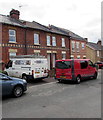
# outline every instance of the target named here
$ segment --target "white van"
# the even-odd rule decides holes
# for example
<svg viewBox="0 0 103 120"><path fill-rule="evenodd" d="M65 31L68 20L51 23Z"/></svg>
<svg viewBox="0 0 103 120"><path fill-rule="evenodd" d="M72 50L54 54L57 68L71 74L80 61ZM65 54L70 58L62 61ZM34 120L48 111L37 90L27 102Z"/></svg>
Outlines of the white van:
<svg viewBox="0 0 103 120"><path fill-rule="evenodd" d="M48 66L47 59L43 56L27 55L20 55L22 56L18 56L12 57L6 66L6 69L5 70L9 76L19 77L24 79L26 80L33 79L31 80L35 79L40 78L42 79L48 77Z"/></svg>

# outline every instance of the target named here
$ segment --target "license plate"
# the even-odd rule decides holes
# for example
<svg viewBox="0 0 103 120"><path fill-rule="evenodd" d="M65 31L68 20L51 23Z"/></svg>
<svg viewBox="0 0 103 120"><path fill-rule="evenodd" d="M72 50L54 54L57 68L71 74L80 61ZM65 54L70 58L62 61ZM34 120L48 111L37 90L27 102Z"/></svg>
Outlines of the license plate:
<svg viewBox="0 0 103 120"><path fill-rule="evenodd" d="M41 72L35 72L35 74L39 74Z"/></svg>
<svg viewBox="0 0 103 120"><path fill-rule="evenodd" d="M65 76L60 76L60 78L65 79L67 77Z"/></svg>

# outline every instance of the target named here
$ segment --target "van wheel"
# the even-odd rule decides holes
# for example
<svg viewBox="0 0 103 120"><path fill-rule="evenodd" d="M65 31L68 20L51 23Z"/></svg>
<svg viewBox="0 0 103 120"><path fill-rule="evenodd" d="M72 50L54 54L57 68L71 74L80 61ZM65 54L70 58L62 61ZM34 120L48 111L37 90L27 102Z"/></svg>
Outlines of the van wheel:
<svg viewBox="0 0 103 120"><path fill-rule="evenodd" d="M23 74L22 79L26 79L24 80L28 81L27 77L28 76L24 75Z"/></svg>
<svg viewBox="0 0 103 120"><path fill-rule="evenodd" d="M76 83L79 84L80 84L81 80L81 78L82 77L78 76L76 78Z"/></svg>
<svg viewBox="0 0 103 120"><path fill-rule="evenodd" d="M97 79L97 73L95 73L93 78L96 79Z"/></svg>
<svg viewBox="0 0 103 120"><path fill-rule="evenodd" d="M63 80L58 80L59 83L63 82L61 81Z"/></svg>

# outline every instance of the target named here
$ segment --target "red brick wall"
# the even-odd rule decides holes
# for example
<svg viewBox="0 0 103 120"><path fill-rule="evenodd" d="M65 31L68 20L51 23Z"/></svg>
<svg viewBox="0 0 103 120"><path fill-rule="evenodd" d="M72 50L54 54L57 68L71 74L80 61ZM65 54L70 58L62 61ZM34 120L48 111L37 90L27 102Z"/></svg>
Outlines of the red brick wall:
<svg viewBox="0 0 103 120"><path fill-rule="evenodd" d="M66 51L66 58L69 58L70 57L69 46L70 46L69 39L68 37L56 34L44 32L44 31L29 29L25 30L24 28L13 26L7 25L3 25L2 34L3 38L2 36L2 41L3 45L2 43L3 56L3 60L7 63L9 59L9 49L17 49L17 55L32 54L34 54L34 50L39 50L41 51L41 55L43 55L47 57L47 50L54 51L56 51L57 52L56 57L57 55L57 59L62 59L62 51ZM55 47L51 46L49 47L47 46L46 35L50 35L51 37L51 42L52 40L52 36L55 36L56 38L56 42L57 42ZM9 29L17 30L16 31L16 43L9 43ZM34 33L39 33L40 40L40 44L39 46L35 45L34 44ZM62 37L65 38L66 46L65 48L62 48L62 43L61 39ZM25 49L25 48L25 43L27 47L27 49ZM26 41L25 42L25 38L26 36ZM25 34L26 31L26 35Z"/></svg>
<svg viewBox="0 0 103 120"><path fill-rule="evenodd" d="M83 56L86 56L86 41L77 40L75 39L71 39L70 42L71 56L72 55L74 55L74 59L77 59L77 56L80 55L81 57L79 58L83 59ZM74 41L75 41L75 52L72 52L72 43L71 42ZM79 42L79 47L80 45L79 52L77 52L76 47L76 42ZM82 47L81 43L84 43L85 44L85 48L83 50Z"/></svg>

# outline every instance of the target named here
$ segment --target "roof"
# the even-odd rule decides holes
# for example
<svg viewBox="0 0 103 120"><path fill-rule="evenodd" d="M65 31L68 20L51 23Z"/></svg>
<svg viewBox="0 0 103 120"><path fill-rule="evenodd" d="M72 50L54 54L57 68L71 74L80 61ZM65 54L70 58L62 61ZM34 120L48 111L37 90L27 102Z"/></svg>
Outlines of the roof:
<svg viewBox="0 0 103 120"><path fill-rule="evenodd" d="M38 56L33 54L31 55L23 55L13 56L9 57L12 59L19 58L45 58L45 56Z"/></svg>
<svg viewBox="0 0 103 120"><path fill-rule="evenodd" d="M70 37L75 39L76 37L77 40L81 40L86 41L86 39L80 36L69 30L63 28L57 27L53 25L51 25L52 30L53 29L57 29L55 30L62 32L66 35L70 36Z"/></svg>
<svg viewBox="0 0 103 120"><path fill-rule="evenodd" d="M2 15L0 13L0 23L12 25L26 28L30 28L44 31L52 33L59 34L71 37L72 38L76 38L78 40L82 40L85 41L83 40L87 41L85 39L76 34L69 30L62 28L51 25L50 27L45 26L39 23L34 21L32 22L22 20L18 19L11 18L10 16Z"/></svg>
<svg viewBox="0 0 103 120"><path fill-rule="evenodd" d="M36 29L45 31L50 32L49 28L39 23L34 21L32 22L24 21L26 26L26 27Z"/></svg>
<svg viewBox="0 0 103 120"><path fill-rule="evenodd" d="M0 23L2 23L12 25L23 27L24 26L22 22L20 20L14 19L10 17L4 15L0 15Z"/></svg>
<svg viewBox="0 0 103 120"><path fill-rule="evenodd" d="M98 45L97 43L89 42L88 41L87 46L88 46L96 50L103 50L103 46Z"/></svg>

